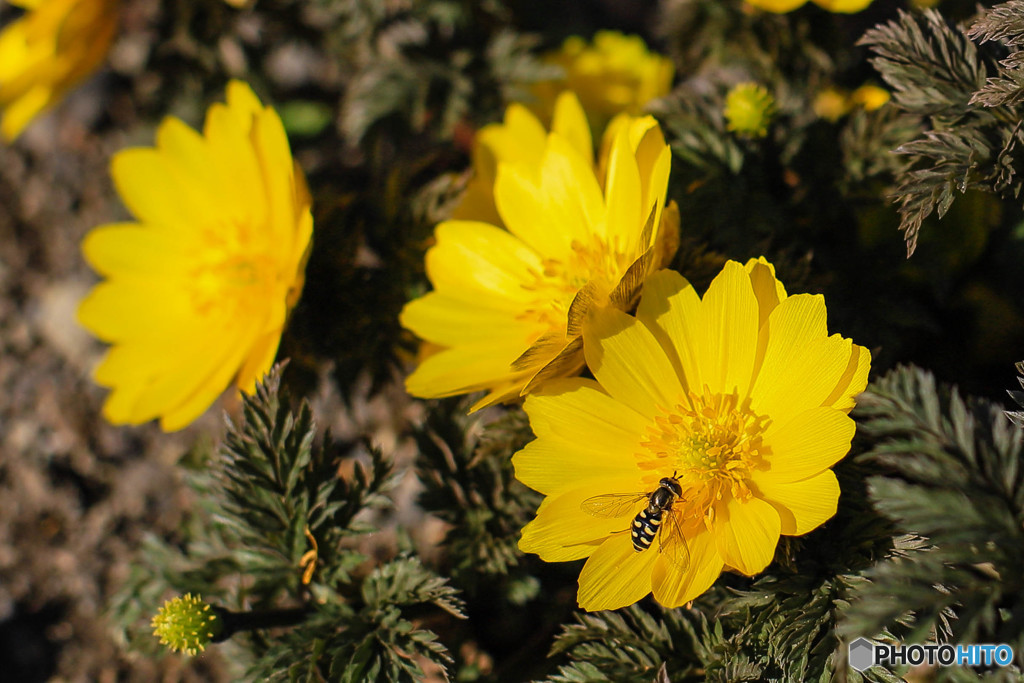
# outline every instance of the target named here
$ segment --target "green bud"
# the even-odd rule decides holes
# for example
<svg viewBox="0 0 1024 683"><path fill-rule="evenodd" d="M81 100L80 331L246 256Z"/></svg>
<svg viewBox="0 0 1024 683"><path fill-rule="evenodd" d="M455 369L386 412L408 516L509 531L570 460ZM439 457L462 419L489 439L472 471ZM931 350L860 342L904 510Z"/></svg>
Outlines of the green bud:
<svg viewBox="0 0 1024 683"><path fill-rule="evenodd" d="M726 97L724 113L727 124L727 129L741 136L755 138L761 138L766 136L768 127L776 111L774 99L763 86L750 82L739 84L732 88Z"/></svg>
<svg viewBox="0 0 1024 683"><path fill-rule="evenodd" d="M193 656L201 652L222 630L221 618L201 597L187 594L166 602L151 621L151 626L161 642L173 651L186 653Z"/></svg>

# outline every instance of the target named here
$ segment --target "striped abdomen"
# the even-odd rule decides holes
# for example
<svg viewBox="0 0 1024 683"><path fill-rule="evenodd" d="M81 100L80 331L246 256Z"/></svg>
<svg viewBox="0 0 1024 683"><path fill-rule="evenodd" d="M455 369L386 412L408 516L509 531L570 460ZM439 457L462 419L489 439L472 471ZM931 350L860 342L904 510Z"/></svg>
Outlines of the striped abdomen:
<svg viewBox="0 0 1024 683"><path fill-rule="evenodd" d="M652 544L662 522L664 509L648 507L637 514L631 525L631 538L635 552L647 550Z"/></svg>

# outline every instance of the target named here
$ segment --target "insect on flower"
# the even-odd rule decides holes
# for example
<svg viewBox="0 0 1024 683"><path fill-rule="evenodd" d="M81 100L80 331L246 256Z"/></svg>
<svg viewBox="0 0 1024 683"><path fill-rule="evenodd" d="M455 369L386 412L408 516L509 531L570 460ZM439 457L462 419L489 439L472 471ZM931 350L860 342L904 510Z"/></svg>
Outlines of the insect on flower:
<svg viewBox="0 0 1024 683"><path fill-rule="evenodd" d="M596 517L622 517L633 512L636 504L645 498L648 502L647 506L636 513L630 528L631 538L634 550L640 552L649 549L657 534L659 541L659 548L680 571L686 571L689 565L689 553L682 530L672 509L673 503L682 496L682 488L677 477L673 476L660 479L658 488L651 492L602 494L588 498L581 503L581 509Z"/></svg>

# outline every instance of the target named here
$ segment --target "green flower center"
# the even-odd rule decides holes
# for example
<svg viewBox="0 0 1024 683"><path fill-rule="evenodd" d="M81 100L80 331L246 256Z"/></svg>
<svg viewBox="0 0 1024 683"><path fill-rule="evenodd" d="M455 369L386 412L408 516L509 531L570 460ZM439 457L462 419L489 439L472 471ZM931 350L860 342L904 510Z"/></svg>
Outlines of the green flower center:
<svg viewBox="0 0 1024 683"><path fill-rule="evenodd" d="M740 500L748 500L752 495L748 484L752 471L768 467L765 458L769 453L762 436L770 421L767 417L758 415L749 408L749 400L740 403L737 394L712 394L706 389L701 395L691 392L684 400L655 417L642 443L644 450L637 455L640 468L649 473L650 485L655 488L660 477L675 476L684 492L673 508L681 512L680 521L686 526L702 521L709 526L713 520L715 503L730 497Z"/></svg>

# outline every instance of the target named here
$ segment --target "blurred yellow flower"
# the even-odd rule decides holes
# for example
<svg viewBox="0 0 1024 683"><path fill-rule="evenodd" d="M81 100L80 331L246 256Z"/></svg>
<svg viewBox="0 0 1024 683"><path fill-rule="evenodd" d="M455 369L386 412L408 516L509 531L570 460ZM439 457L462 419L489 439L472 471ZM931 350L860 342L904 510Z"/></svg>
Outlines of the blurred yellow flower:
<svg viewBox="0 0 1024 683"><path fill-rule="evenodd" d="M567 89L576 93L595 130L600 129L613 116L620 113L639 115L650 101L669 93L674 73L674 67L669 59L649 51L645 43L639 36L622 34L616 31L605 30L596 32L591 45L578 35L567 38L560 49L547 55L545 60L562 68L565 74L564 79L536 83L534 94L538 100L536 111L546 120L557 94Z"/></svg>
<svg viewBox="0 0 1024 683"><path fill-rule="evenodd" d="M774 99L763 86L750 82L737 84L727 93L723 115L726 121L727 130L748 138L762 138L766 136L768 127L775 113L776 108Z"/></svg>
<svg viewBox="0 0 1024 683"><path fill-rule="evenodd" d="M862 106L866 111L873 111L879 109L890 101L891 96L890 92L880 87L868 84L857 88L851 95L851 100L854 104Z"/></svg>
<svg viewBox="0 0 1024 683"><path fill-rule="evenodd" d="M828 11L836 13L855 13L861 11L871 4L872 0L813 0L813 2ZM794 10L806 4L807 0L746 0L747 4L762 10L777 13L786 13Z"/></svg>
<svg viewBox="0 0 1024 683"><path fill-rule="evenodd" d="M406 380L406 387L413 395L433 398L485 390L490 391L473 409L521 396L546 378L576 374L583 366L581 323L590 309L607 305L625 310L635 303L644 276L669 260L678 241L678 214L674 204L665 207L671 154L653 117L621 117L609 127L600 164L595 172L589 130L576 98L567 92L559 99L559 118L565 121L545 137L542 126L529 113L513 104L503 125L489 131L489 152L498 164L493 189L494 218L486 222L487 213L473 209L478 203L460 207L461 218L440 223L435 232L436 244L426 252L426 270L435 291L405 305L400 322L435 349Z"/></svg>
<svg viewBox="0 0 1024 683"><path fill-rule="evenodd" d="M87 260L105 279L80 303L79 322L112 346L94 374L97 383L113 388L104 405L104 415L113 423L137 424L159 417L163 430L181 429L203 413L231 382L248 393L272 364L289 310L296 302L303 286L305 262L312 232L310 198L302 172L293 162L285 131L275 110L263 106L247 84L234 80L227 86L227 105L215 104L209 108L202 136L176 118L167 117L157 131L156 148L131 148L115 154L110 168L117 190L138 222L100 226L88 234L81 247Z"/></svg>
<svg viewBox="0 0 1024 683"><path fill-rule="evenodd" d="M525 408L537 438L512 458L518 480L546 495L534 519L524 528L519 547L552 562L589 558L580 573L578 603L589 611L628 606L650 593L665 607L681 606L706 591L725 568L753 576L771 563L780 535L804 535L835 515L840 488L831 467L847 454L856 426L848 414L866 384L870 363L869 351L838 335L827 335L825 302L820 295L788 295L764 258L743 265L729 261L701 299L681 275L665 270L648 277L635 318L612 308L595 311L584 327L586 361L596 379L568 378L553 381L526 399Z"/></svg>
<svg viewBox="0 0 1024 683"><path fill-rule="evenodd" d="M27 8L27 13L5 27L0 34L0 134L9 141L15 139L36 116L59 103L66 93L94 72L104 59L113 40L117 28L119 0L17 0L12 3Z"/></svg>
<svg viewBox="0 0 1024 683"><path fill-rule="evenodd" d="M885 105L890 100L890 92L877 86L868 84L858 88L851 93L835 87L828 87L818 93L813 101L813 109L818 116L834 123L850 112L854 107L859 106L868 111L874 111Z"/></svg>

